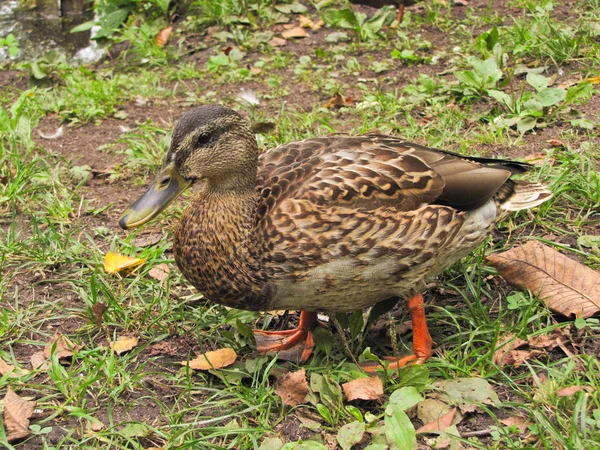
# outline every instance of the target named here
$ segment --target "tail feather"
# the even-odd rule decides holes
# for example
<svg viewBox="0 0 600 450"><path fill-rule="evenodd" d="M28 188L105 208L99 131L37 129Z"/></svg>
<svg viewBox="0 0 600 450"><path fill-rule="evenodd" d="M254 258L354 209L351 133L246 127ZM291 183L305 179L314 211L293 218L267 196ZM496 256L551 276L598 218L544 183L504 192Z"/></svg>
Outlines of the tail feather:
<svg viewBox="0 0 600 450"><path fill-rule="evenodd" d="M512 184L513 191L512 195L499 205L503 210L510 211L517 211L532 208L539 205L553 197L552 193L544 186L538 183L512 180L513 186Z"/></svg>

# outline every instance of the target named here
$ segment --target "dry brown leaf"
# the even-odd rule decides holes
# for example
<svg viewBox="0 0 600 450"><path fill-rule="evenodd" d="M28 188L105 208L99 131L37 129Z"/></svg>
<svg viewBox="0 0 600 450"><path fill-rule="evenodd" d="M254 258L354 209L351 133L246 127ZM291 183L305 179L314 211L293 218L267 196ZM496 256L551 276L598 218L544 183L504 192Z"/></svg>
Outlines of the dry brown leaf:
<svg viewBox="0 0 600 450"><path fill-rule="evenodd" d="M546 334L545 334L543 335L529 336L527 342L528 346L535 348L552 350L559 346L558 337Z"/></svg>
<svg viewBox="0 0 600 450"><path fill-rule="evenodd" d="M558 148L562 148L566 147L565 143L560 140L556 139L550 139L546 141L546 143L553 147Z"/></svg>
<svg viewBox="0 0 600 450"><path fill-rule="evenodd" d="M155 39L156 46L157 45L161 47L162 47L166 45L168 41L173 28L173 26L169 25L160 31L157 35Z"/></svg>
<svg viewBox="0 0 600 450"><path fill-rule="evenodd" d="M59 361L63 364L68 363L71 358L76 351L80 349L80 346L77 346L70 341L66 336L58 334L54 336L49 343L49 345L44 348L43 352L45 359L50 359L51 355L52 347L55 346L55 352L58 356Z"/></svg>
<svg viewBox="0 0 600 450"><path fill-rule="evenodd" d="M493 355L492 358L493 363L501 367L505 365L511 365L515 363L515 350L520 347L526 344L527 342L519 338L517 338L511 333L498 340L496 346L496 350Z"/></svg>
<svg viewBox="0 0 600 450"><path fill-rule="evenodd" d="M15 393L9 385L4 400L4 423L6 428L7 434L6 438L8 442L13 442L27 437L30 433L29 426L30 418L32 415L37 402L29 401L22 398Z"/></svg>
<svg viewBox="0 0 600 450"><path fill-rule="evenodd" d="M111 252L110 252L105 255L104 264L104 268L106 272L112 274L122 272L132 272L144 263L147 260L144 258L135 258Z"/></svg>
<svg viewBox="0 0 600 450"><path fill-rule="evenodd" d="M250 68L250 72L255 75L258 75L262 73L263 71L262 69L258 67L253 66L251 67Z"/></svg>
<svg viewBox="0 0 600 450"><path fill-rule="evenodd" d="M137 247L147 247L155 245L160 242L163 236L161 233L153 233L140 236L135 238L134 245Z"/></svg>
<svg viewBox="0 0 600 450"><path fill-rule="evenodd" d="M45 355L45 351L39 351L31 355L30 360L32 367L33 370L39 369L42 370L46 370L50 368L50 364Z"/></svg>
<svg viewBox="0 0 600 450"><path fill-rule="evenodd" d="M343 384L342 385L343 392L349 402L357 399L364 400L375 400L380 398L383 394L383 385L381 379L378 377L368 377L364 378L359 378Z"/></svg>
<svg viewBox="0 0 600 450"><path fill-rule="evenodd" d="M289 29L282 32L281 35L284 39L289 39L302 38L307 37L307 33L305 29L301 27L295 27L290 29Z"/></svg>
<svg viewBox="0 0 600 450"><path fill-rule="evenodd" d="M328 102L324 104L324 107L329 109L338 108L345 106L349 106L353 104L354 102L354 98L352 97L343 97L343 96L339 94L335 94Z"/></svg>
<svg viewBox="0 0 600 450"><path fill-rule="evenodd" d="M201 355L193 360L180 362L181 365L188 366L192 369L197 370L207 370L225 367L234 363L237 357L236 352L230 348L224 348L213 351L206 352L204 355Z"/></svg>
<svg viewBox="0 0 600 450"><path fill-rule="evenodd" d="M105 427L104 423L97 419L96 419L92 421L90 425L90 429L95 432L101 431Z"/></svg>
<svg viewBox="0 0 600 450"><path fill-rule="evenodd" d="M0 359L0 375L4 375L8 373L10 377L15 377L19 375L14 374L14 370L15 370L14 366L7 363L1 358Z"/></svg>
<svg viewBox="0 0 600 450"><path fill-rule="evenodd" d="M275 386L275 393L281 398L284 405L294 406L303 403L309 391L309 386L306 377L305 369L300 369L299 371L286 373L277 379Z"/></svg>
<svg viewBox="0 0 600 450"><path fill-rule="evenodd" d="M287 43L287 41L285 39L277 37L273 37L272 39L268 41L268 44L273 47L282 47L286 45Z"/></svg>
<svg viewBox="0 0 600 450"><path fill-rule="evenodd" d="M92 306L92 315L93 315L96 326L100 327L102 326L103 318L104 313L107 307L107 305L105 302L99 301Z"/></svg>
<svg viewBox="0 0 600 450"><path fill-rule="evenodd" d="M180 346L174 342L168 341L161 341L161 342L151 345L147 350L145 354L148 357L159 355L169 355L171 356L176 355Z"/></svg>
<svg viewBox="0 0 600 450"><path fill-rule="evenodd" d="M546 163L552 167L557 159L553 156L549 157L544 153L534 153L525 156L524 159L528 163L541 166Z"/></svg>
<svg viewBox="0 0 600 450"><path fill-rule="evenodd" d="M453 421L457 412L457 408L452 408L449 412L445 414L438 419L428 423L416 430L416 433L438 433L445 430L453 425Z"/></svg>
<svg viewBox="0 0 600 450"><path fill-rule="evenodd" d="M167 278L170 272L170 269L168 265L164 263L161 263L154 267L149 271L149 276L157 280L162 282L163 281Z"/></svg>
<svg viewBox="0 0 600 450"><path fill-rule="evenodd" d="M584 389L582 386L569 386L571 387L566 387L556 392L557 396L562 397L568 397Z"/></svg>
<svg viewBox="0 0 600 450"><path fill-rule="evenodd" d="M111 349L119 355L132 349L138 344L138 338L134 336L124 336L119 338L115 341L109 343Z"/></svg>
<svg viewBox="0 0 600 450"><path fill-rule="evenodd" d="M298 18L300 27L305 28L310 28L314 31L318 30L324 25L324 21L322 20L316 21L318 22L313 22L313 20L303 15L299 15Z"/></svg>
<svg viewBox="0 0 600 450"><path fill-rule="evenodd" d="M515 426L519 429L521 433L525 432L528 428L530 424L526 419L520 416L512 416L505 419L501 419L500 422L506 426L508 427Z"/></svg>
<svg viewBox="0 0 600 450"><path fill-rule="evenodd" d="M487 257L488 262L497 269L505 280L514 286L527 288L541 298L549 308L566 316L574 314L578 317L588 318L600 310L600 274L593 270L561 254L549 247L534 241L530 241L526 244L512 249L506 252Z"/></svg>

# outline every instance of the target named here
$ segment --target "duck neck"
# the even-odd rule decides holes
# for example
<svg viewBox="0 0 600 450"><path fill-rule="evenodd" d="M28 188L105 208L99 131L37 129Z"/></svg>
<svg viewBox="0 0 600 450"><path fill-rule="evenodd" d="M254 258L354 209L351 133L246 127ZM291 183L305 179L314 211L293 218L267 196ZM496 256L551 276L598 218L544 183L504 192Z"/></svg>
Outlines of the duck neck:
<svg viewBox="0 0 600 450"><path fill-rule="evenodd" d="M253 249L259 245L255 231L254 220L258 197L255 189L244 189L239 184L234 192L224 189L224 185L215 186L207 183L183 215L175 235L174 244L174 254L176 262L185 277L210 299L231 306L249 309L247 303L251 297L255 303L262 294L253 291L260 289L260 264ZM258 302L255 309L260 309Z"/></svg>

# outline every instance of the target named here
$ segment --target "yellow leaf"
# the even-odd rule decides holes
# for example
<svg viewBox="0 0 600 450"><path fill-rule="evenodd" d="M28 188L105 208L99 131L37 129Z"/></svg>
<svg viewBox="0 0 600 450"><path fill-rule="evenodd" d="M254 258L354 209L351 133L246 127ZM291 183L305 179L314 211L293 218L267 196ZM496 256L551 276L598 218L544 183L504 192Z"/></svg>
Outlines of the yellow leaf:
<svg viewBox="0 0 600 450"><path fill-rule="evenodd" d="M119 355L132 349L138 344L138 338L134 336L132 337L120 337L116 341L108 343L113 351L114 351Z"/></svg>
<svg viewBox="0 0 600 450"><path fill-rule="evenodd" d="M233 349L229 348L224 348L217 350L208 352L198 357L193 360L180 362L181 365L188 366L192 369L197 370L206 370L222 368L232 364L235 362L237 355Z"/></svg>
<svg viewBox="0 0 600 450"><path fill-rule="evenodd" d="M104 265L105 272L113 274L123 271L132 271L144 263L147 260L144 258L135 258L111 252L105 254Z"/></svg>
<svg viewBox="0 0 600 450"><path fill-rule="evenodd" d="M584 79L583 82L588 82L592 84L596 84L600 83L600 75L598 76Z"/></svg>

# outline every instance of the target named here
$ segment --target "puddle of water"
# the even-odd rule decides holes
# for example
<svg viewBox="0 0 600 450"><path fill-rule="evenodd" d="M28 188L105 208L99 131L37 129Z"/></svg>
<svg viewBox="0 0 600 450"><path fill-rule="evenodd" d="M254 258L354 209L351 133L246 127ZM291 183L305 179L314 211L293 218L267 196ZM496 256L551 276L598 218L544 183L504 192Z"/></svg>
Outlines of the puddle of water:
<svg viewBox="0 0 600 450"><path fill-rule="evenodd" d="M91 31L76 33L70 33L71 29L77 25L95 19L90 3L84 3L80 0L37 0L38 6L34 9L19 8L19 0L0 0L0 38L5 38L10 34L14 35L18 44L19 52L15 58L11 57L6 46L0 46L0 64L13 60L34 60L42 58L52 51L66 56L68 60L76 62L92 62L99 59L103 52L98 47L95 41L90 41Z"/></svg>

